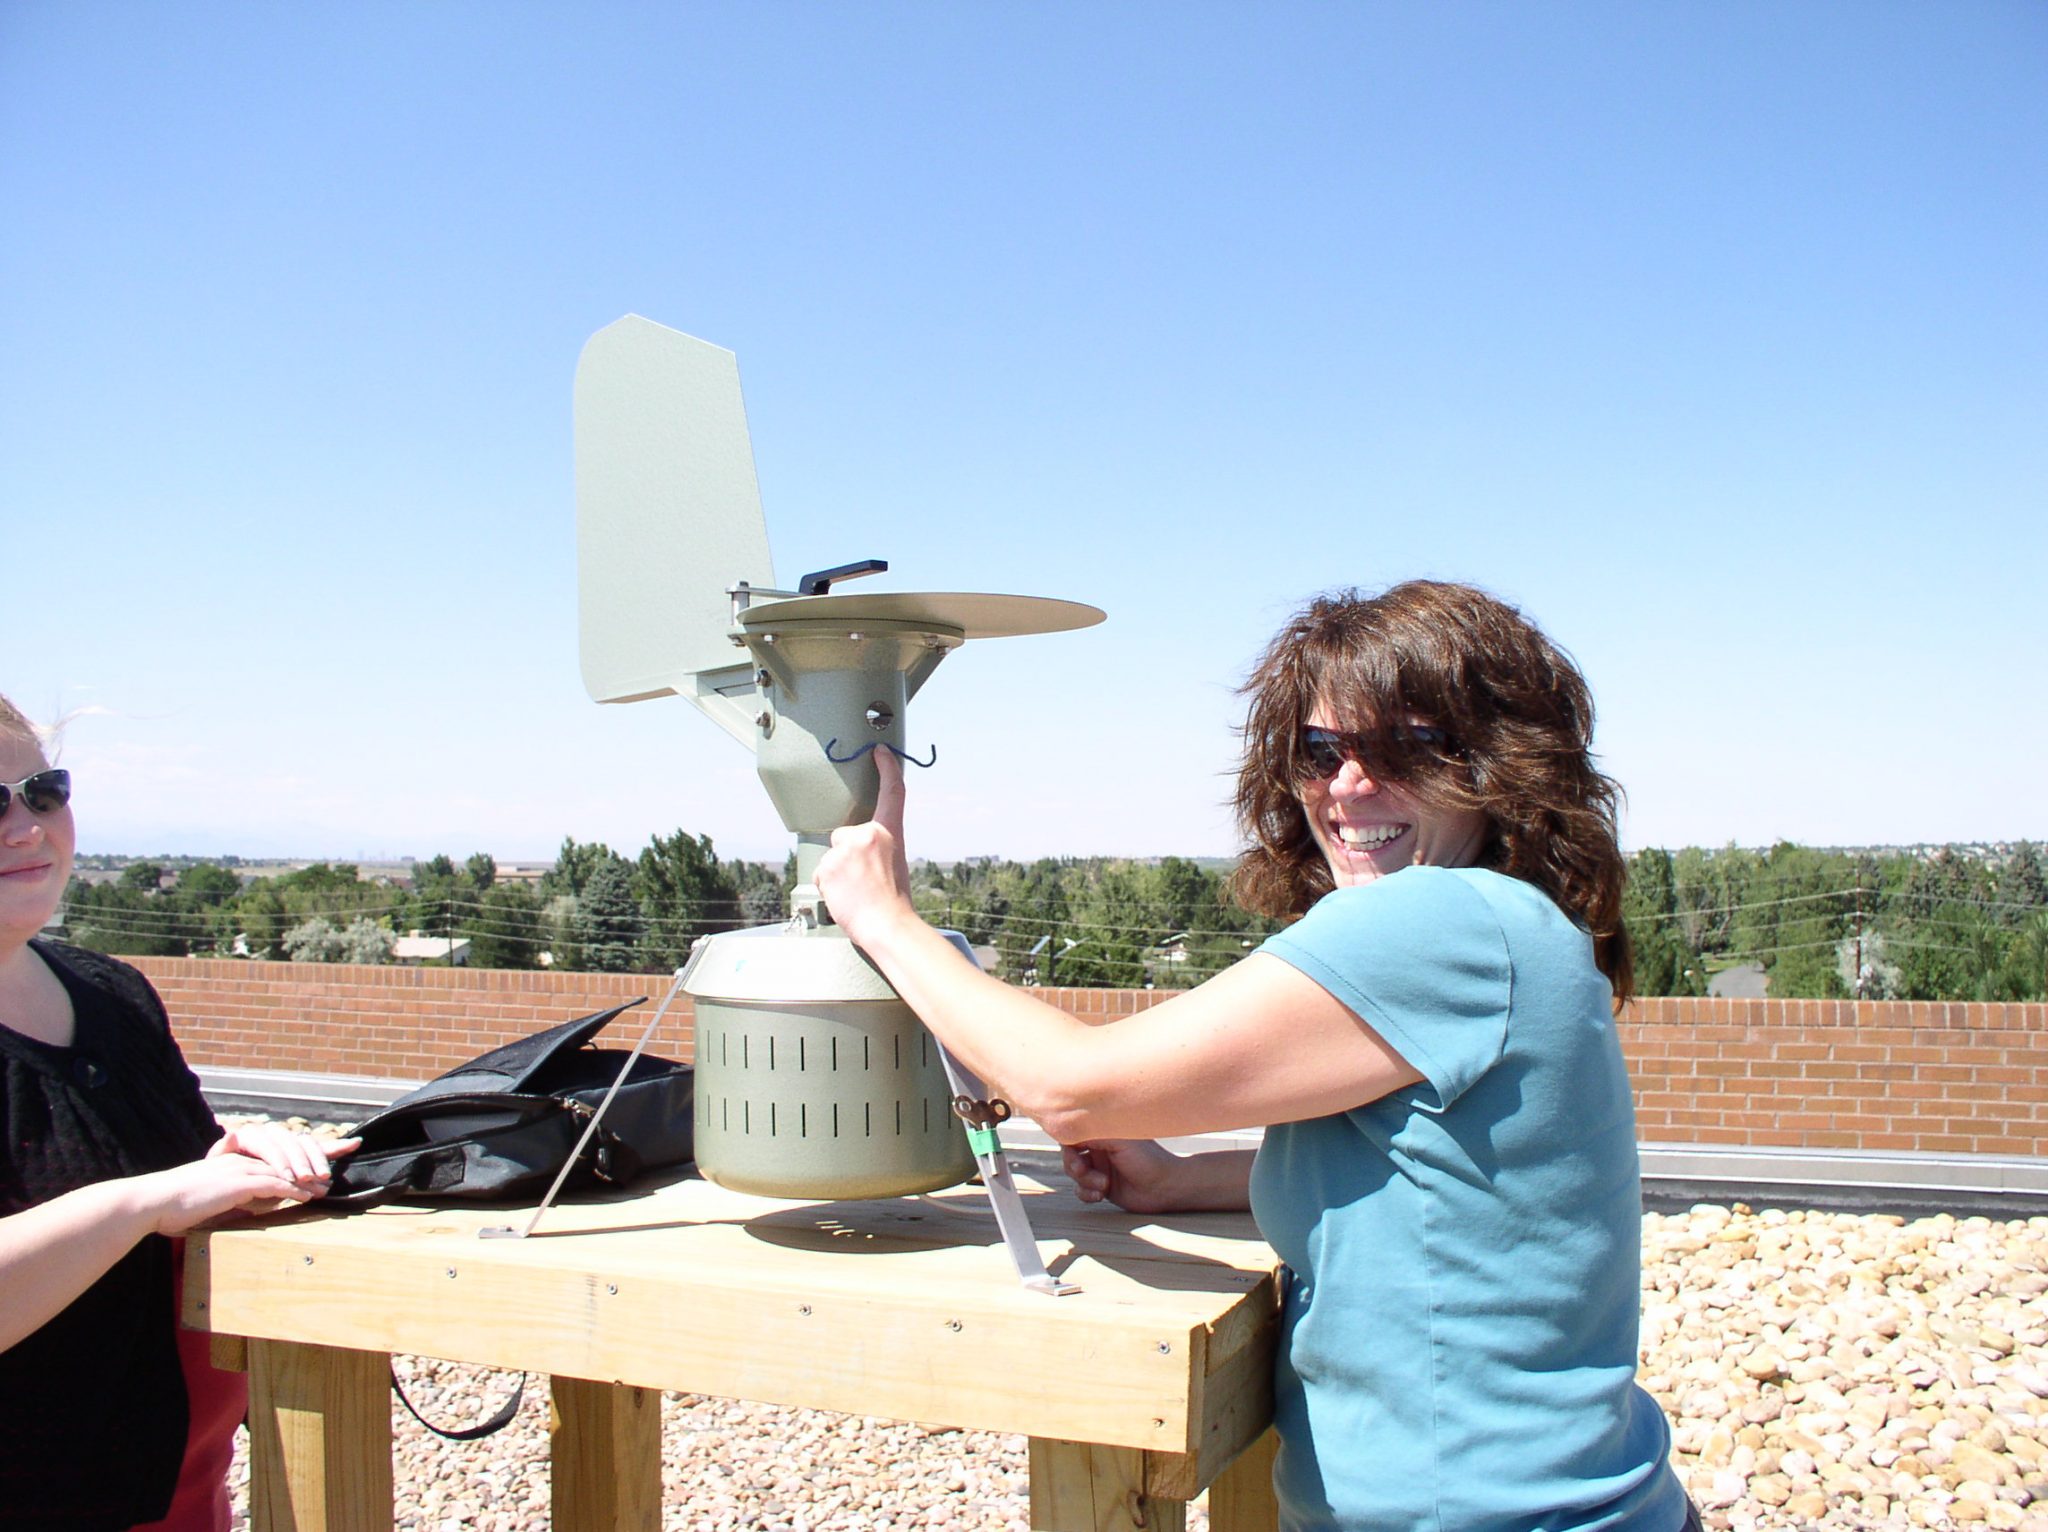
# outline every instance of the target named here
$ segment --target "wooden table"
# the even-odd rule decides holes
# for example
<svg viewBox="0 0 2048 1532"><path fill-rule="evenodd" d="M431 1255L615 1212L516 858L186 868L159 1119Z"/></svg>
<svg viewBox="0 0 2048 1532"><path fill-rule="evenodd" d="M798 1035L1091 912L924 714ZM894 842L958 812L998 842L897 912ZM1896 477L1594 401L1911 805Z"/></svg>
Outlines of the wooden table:
<svg viewBox="0 0 2048 1532"><path fill-rule="evenodd" d="M1032 1526L1045 1532L1179 1532L1187 1500L1208 1487L1215 1532L1272 1532L1270 1368L1277 1325L1276 1261L1245 1216L1209 1214L1149 1220L1079 1203L1056 1173L1039 1182L1020 1164L1017 1180L1047 1267L1083 1291L1055 1299L1020 1286L979 1188L865 1203L791 1203L730 1193L693 1175L551 1209L535 1238L480 1240L480 1227L525 1219L507 1209L409 1204L349 1215L308 1212L189 1238L184 1322L215 1333L216 1359L251 1373L252 1520L257 1532L352 1532L393 1526L389 1355L421 1355L552 1375L552 1524L563 1529L657 1529L660 1519L660 1391L670 1390L1028 1435Z"/></svg>

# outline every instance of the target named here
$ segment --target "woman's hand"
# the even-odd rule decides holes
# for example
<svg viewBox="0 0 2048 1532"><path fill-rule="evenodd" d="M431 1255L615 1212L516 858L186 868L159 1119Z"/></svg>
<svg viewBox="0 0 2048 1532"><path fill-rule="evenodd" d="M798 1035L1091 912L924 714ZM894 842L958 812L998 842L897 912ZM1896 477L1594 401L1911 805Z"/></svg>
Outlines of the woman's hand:
<svg viewBox="0 0 2048 1532"><path fill-rule="evenodd" d="M319 1192L260 1160L237 1152L210 1156L157 1173L135 1177L127 1184L152 1232L171 1236L182 1235L204 1221L236 1210L260 1213L309 1200Z"/></svg>
<svg viewBox="0 0 2048 1532"><path fill-rule="evenodd" d="M893 922L918 919L911 899L908 866L903 844L904 778L902 765L890 751L878 747L873 753L880 781L874 818L870 822L833 831L830 848L815 870L814 882L826 899L832 918L858 946L874 947Z"/></svg>
<svg viewBox="0 0 2048 1532"><path fill-rule="evenodd" d="M305 1190L307 1196L319 1196L331 1182L331 1161L353 1151L360 1143L359 1139L325 1140L269 1122L230 1127L207 1151L208 1160L229 1155L245 1156L262 1162L278 1175Z"/></svg>
<svg viewBox="0 0 2048 1532"><path fill-rule="evenodd" d="M1241 1211L1248 1207L1251 1151L1213 1151L1180 1156L1151 1140L1102 1139L1062 1146L1062 1164L1083 1203L1110 1201L1130 1212L1145 1214L1193 1211Z"/></svg>

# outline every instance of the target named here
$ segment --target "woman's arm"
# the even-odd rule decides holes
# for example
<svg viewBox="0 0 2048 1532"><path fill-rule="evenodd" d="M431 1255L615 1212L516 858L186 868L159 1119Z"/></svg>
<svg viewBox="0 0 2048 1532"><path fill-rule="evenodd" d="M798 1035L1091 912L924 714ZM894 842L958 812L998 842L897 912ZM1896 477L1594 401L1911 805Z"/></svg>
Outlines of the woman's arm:
<svg viewBox="0 0 2048 1532"><path fill-rule="evenodd" d="M1063 1167L1084 1204L1108 1200L1134 1213L1247 1210L1250 1204L1249 1185L1255 1150L1220 1150L1179 1155L1150 1140L1097 1140L1086 1143L1062 1146Z"/></svg>
<svg viewBox="0 0 2048 1532"><path fill-rule="evenodd" d="M888 752L876 751L881 784L874 822L837 831L815 877L834 917L946 1046L1063 1144L1110 1138L1154 1138L1303 1119L1355 1107L1422 1078L1373 1029L1315 982L1279 959L1255 954L1197 988L1109 1026L1091 1026L981 972L915 913L902 841L903 769Z"/></svg>
<svg viewBox="0 0 2048 1532"><path fill-rule="evenodd" d="M206 1158L160 1172L94 1183L0 1220L0 1287L8 1300L0 1319L0 1349L11 1347L64 1309L149 1233L181 1234L208 1218L253 1204L305 1200L315 1191L257 1159L233 1153Z"/></svg>

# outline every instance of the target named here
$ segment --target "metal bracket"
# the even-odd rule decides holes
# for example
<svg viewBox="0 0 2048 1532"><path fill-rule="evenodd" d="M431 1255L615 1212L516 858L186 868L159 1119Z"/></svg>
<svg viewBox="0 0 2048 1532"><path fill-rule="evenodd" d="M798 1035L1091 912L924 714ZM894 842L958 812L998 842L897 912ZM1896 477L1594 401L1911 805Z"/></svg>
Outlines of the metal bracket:
<svg viewBox="0 0 2048 1532"><path fill-rule="evenodd" d="M1044 1265L999 1140L995 1125L1012 1115L1008 1102L989 1098L985 1085L934 1037L946 1076L953 1091L952 1109L963 1123L1002 1237L1023 1286L1054 1297L1080 1292L1080 1286L1053 1278Z"/></svg>

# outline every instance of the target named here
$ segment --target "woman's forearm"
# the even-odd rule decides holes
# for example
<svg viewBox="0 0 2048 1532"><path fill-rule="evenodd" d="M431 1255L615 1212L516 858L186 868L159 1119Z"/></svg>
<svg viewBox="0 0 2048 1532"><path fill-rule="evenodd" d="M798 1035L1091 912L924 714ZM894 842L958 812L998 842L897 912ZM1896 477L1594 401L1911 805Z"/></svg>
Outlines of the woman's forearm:
<svg viewBox="0 0 2048 1532"><path fill-rule="evenodd" d="M52 1319L118 1262L153 1226L153 1216L131 1179L94 1183L0 1220L0 1290L6 1294L5 1312L0 1312L0 1349L8 1349Z"/></svg>
<svg viewBox="0 0 2048 1532"><path fill-rule="evenodd" d="M958 1058L1009 1099L1012 1105L1058 1136L1058 1115L1073 1098L1087 1099L1088 1024L986 974L964 957L951 941L906 909L902 918L868 934L863 949L903 999Z"/></svg>

